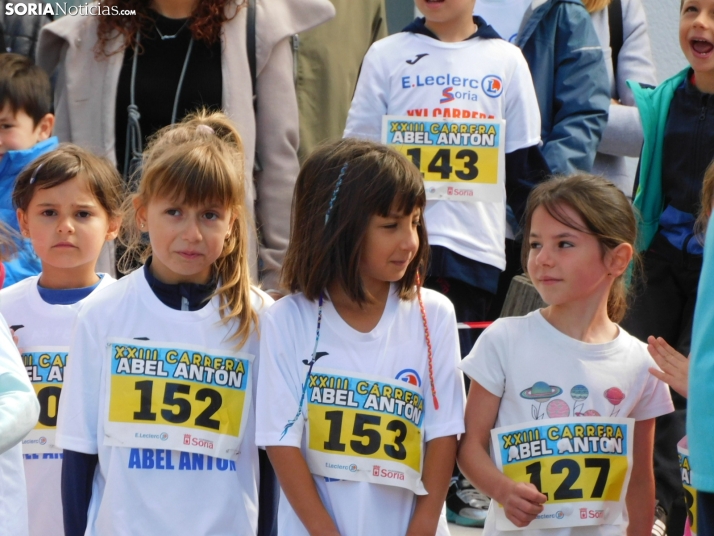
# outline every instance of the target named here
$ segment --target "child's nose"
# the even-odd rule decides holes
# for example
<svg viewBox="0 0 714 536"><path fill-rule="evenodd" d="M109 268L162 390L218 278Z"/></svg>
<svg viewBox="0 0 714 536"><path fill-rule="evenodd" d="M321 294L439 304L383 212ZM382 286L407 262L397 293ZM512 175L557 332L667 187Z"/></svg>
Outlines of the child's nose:
<svg viewBox="0 0 714 536"><path fill-rule="evenodd" d="M57 227L58 232L63 233L70 233L74 231L74 227L70 217L64 217L59 219Z"/></svg>
<svg viewBox="0 0 714 536"><path fill-rule="evenodd" d="M185 240L192 241L201 241L202 237L198 223L193 219L189 219L186 224L183 231L183 236Z"/></svg>

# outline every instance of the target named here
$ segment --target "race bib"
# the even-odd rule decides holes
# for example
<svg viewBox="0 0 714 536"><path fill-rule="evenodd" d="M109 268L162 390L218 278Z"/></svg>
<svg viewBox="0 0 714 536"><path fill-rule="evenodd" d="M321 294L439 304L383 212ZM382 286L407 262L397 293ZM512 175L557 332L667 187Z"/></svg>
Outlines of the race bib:
<svg viewBox="0 0 714 536"><path fill-rule="evenodd" d="M106 391L107 403L104 444L112 446L169 449L207 454L223 458L234 457L238 455L252 396L252 376L253 355L222 350L216 351L195 346L117 339L109 342L108 347L110 362Z"/></svg>
<svg viewBox="0 0 714 536"><path fill-rule="evenodd" d="M424 178L427 199L434 200L502 202L505 198L505 153L503 145L505 141L505 121L468 119L436 120L387 115L383 117L382 132L382 142L390 146L408 157L421 172Z"/></svg>
<svg viewBox="0 0 714 536"><path fill-rule="evenodd" d="M64 368L67 362L67 347L29 347L20 352L30 380L40 403L40 412L38 422L35 426L22 441L24 454L54 453L61 453L62 449L54 446L57 420L57 413L63 382Z"/></svg>
<svg viewBox="0 0 714 536"><path fill-rule="evenodd" d="M307 391L308 435L307 463L312 473L329 478L368 482L405 488L421 495L427 493L421 481L422 461L422 436L424 400L420 389L405 382L373 375L323 369L310 374Z"/></svg>
<svg viewBox="0 0 714 536"><path fill-rule="evenodd" d="M696 536L697 532L697 494L696 489L692 487L691 480L692 475L689 457L687 436L685 436L678 444L678 452L681 475L684 491L684 497L687 510L687 525L685 528L685 536Z"/></svg>
<svg viewBox="0 0 714 536"><path fill-rule="evenodd" d="M615 525L622 523L626 492L632 467L632 449L634 420L614 417L575 417L554 419L498 428L491 431L492 448L499 470L516 482L531 483L548 497L542 513L525 528L529 529L541 529L610 524ZM521 530L509 521L502 506L495 507L497 528L501 530Z"/></svg>

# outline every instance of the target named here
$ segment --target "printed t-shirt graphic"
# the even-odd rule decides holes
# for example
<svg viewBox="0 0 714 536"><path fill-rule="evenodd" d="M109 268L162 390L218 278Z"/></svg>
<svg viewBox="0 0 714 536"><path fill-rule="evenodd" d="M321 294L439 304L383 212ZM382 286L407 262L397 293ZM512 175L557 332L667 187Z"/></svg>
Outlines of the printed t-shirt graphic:
<svg viewBox="0 0 714 536"><path fill-rule="evenodd" d="M600 452L605 446L600 433L608 440L608 425L614 431L623 422L647 420L673 411L669 388L649 373L647 368L655 366L644 345L621 328L615 340L602 344L588 344L571 338L556 329L544 319L539 310L526 316L499 319L482 334L471 352L459 366L467 374L492 394L501 398L495 429L502 448L507 444L504 435L527 432L528 447L517 445L531 462L521 466L514 456L510 462L517 474L531 482L540 477L543 491L553 500L557 490L582 490L584 500L596 495L597 479L605 476L604 462L585 462L586 458L609 457L611 466L603 493L604 498L618 472L613 469L633 450L625 445L630 439L633 428L622 429L621 452ZM525 528L528 535L567 536L613 536L622 534L627 523L627 513L624 507L625 493L619 493L619 507L623 515L614 520L605 517L604 508L575 501L561 502L562 506L542 514L554 517L538 520L558 522L558 528ZM492 502L483 534L489 535L508 534L497 522L496 505ZM558 453L558 441L577 435L574 426L584 426L582 438L571 442L572 454L564 442L559 443L562 451ZM508 450L500 449L502 467L509 465L510 444ZM601 525L566 527L582 521L606 523ZM555 426L558 438L554 441L548 438L548 431ZM571 459L578 464L576 470L569 460L553 466L560 458ZM494 446L492 455L495 463L499 463ZM582 519L581 508L585 508L586 521ZM596 454L593 450L594 442L598 442ZM525 466L533 464L528 474ZM533 446L539 455L533 457ZM563 431L566 424L571 432ZM537 429L540 439L534 438Z"/></svg>
<svg viewBox="0 0 714 536"><path fill-rule="evenodd" d="M430 440L463 432L463 384L456 368L459 358L453 305L443 296L429 289L421 289L432 339L434 377L440 408L435 411L430 391L426 344L418 301L400 301L393 285L380 321L370 333L361 333L350 327L339 315L329 300L324 302L318 353L320 357L313 368L312 381L298 420L283 434L286 424L295 417L315 342L317 304L298 294L281 299L266 314L261 325L261 358L258 389L256 442L262 446L290 446L300 448L313 473L313 478L323 503L343 536L356 536L364 534L405 534L417 495L404 485L412 468L400 462L416 465L422 458L416 454ZM307 532L287 500L281 496L278 531L283 536L306 536ZM412 421L404 421L407 402L398 400L396 389L402 389L401 399L410 391L414 409L409 411ZM419 448L412 443L418 428L413 419L421 420L421 436ZM448 531L445 517L440 520L437 535L445 536ZM368 396L376 384L381 396ZM369 384L368 394L359 394L364 390L361 381ZM423 412L415 417L414 410L423 405ZM376 480L390 485L374 484ZM348 390L342 389L347 379Z"/></svg>
<svg viewBox="0 0 714 536"><path fill-rule="evenodd" d="M382 141L383 116L403 116L415 121L441 122L448 120L456 123L489 120L506 121L505 135L501 143L505 153L537 145L540 140L540 115L531 75L521 51L516 47L500 39L476 37L459 43L442 42L424 35L401 32L374 43L365 57L343 136ZM442 246L467 258L505 269L504 243L506 224L505 185L500 187L498 202L428 201L425 216L428 226L430 244ZM457 151L450 151L448 167L444 157L421 155L420 168L427 173L430 163L438 175L449 167L468 175L474 165L470 157L456 158Z"/></svg>
<svg viewBox="0 0 714 536"><path fill-rule="evenodd" d="M194 428L197 419L225 421L220 411L210 415L206 413L214 402L214 394L200 395L201 389L218 390L217 386L174 378L136 374L123 375L121 380L131 384L124 394L130 397L128 413L156 414L157 422L166 415L182 420L190 412L186 422L167 425L165 432L135 431L129 447L111 445L117 436L108 437L109 393L112 377L111 344L133 346L126 354L140 356L140 349L151 350L141 365L128 362L129 370L159 372L159 361L166 359L160 370L172 374L182 355L172 365L166 357L170 350L195 349L203 359L193 370L196 377L216 379L216 369L227 369L225 359L241 360L246 356L257 356L249 365L258 368L259 340L255 332L238 351L231 336L235 331L235 323L224 324L220 318L218 297L198 311L176 311L161 303L148 285L143 270L136 270L99 295L87 299L78 317L58 420L57 443L63 448L100 456L88 514L87 535L131 536L139 534L184 534L187 526L195 534L255 534L257 529L258 473L258 452L254 445L255 417L252 407L256 375L251 373L250 386L245 385L247 411L241 422L243 437L238 456L214 454L220 446L217 441L210 447L206 433L183 432L184 424ZM250 294L253 306L259 313L273 300L257 289ZM174 438L161 435L177 436L181 444L177 450L172 447ZM191 435L188 446L183 443L187 434ZM213 367L209 367L205 357L210 357ZM151 389L151 398L141 399ZM218 367L215 359L224 359Z"/></svg>
<svg viewBox="0 0 714 536"><path fill-rule="evenodd" d="M62 449L55 445L55 437L58 405L61 396L71 334L79 310L84 300L70 305L50 305L42 299L37 288L39 276L33 276L0 291L0 312L11 326L15 326L19 349L30 379L40 402L40 414L38 423L23 441L24 466L28 497L30 536L59 536L64 535L60 489ZM100 292L115 281L109 275L103 274L101 281L92 294Z"/></svg>
<svg viewBox="0 0 714 536"><path fill-rule="evenodd" d="M678 453L682 482L684 489L684 493L685 505L687 509L687 520L685 528L684 536L696 536L698 528L697 525L697 491L692 485L692 469L690 462L687 437L685 436L678 444Z"/></svg>

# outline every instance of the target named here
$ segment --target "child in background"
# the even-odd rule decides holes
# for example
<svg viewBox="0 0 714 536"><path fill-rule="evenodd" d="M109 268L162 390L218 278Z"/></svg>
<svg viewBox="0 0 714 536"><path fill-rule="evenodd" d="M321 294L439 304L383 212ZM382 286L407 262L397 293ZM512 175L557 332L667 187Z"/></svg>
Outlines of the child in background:
<svg viewBox="0 0 714 536"><path fill-rule="evenodd" d="M650 336L662 337L683 355L690 355L693 319L702 264L703 245L695 225L705 171L714 157L714 0L683 0L681 4L679 27L680 46L690 66L654 89L631 84L642 121L644 140L636 186L634 205L640 215L637 250L643 252L643 277L636 284L635 299L622 326L643 342ZM684 525L685 511L676 443L685 435L687 401L674 391L675 412L657 420L654 459L659 517L666 517L668 536L680 536Z"/></svg>
<svg viewBox="0 0 714 536"><path fill-rule="evenodd" d="M103 245L116 237L121 219L122 187L121 179L111 164L76 146L65 145L40 157L19 175L13 194L13 202L18 210L18 219L23 235L29 239L42 263L42 274L28 278L0 292L0 311L13 330L41 406L39 423L23 443L31 536L63 536L60 486L62 451L56 447L54 439L58 406L63 384L62 379L73 326L82 301L95 291L106 286L114 280L108 275L95 273L95 266Z"/></svg>
<svg viewBox="0 0 714 536"><path fill-rule="evenodd" d="M57 138L51 136L54 125L54 117L51 112L52 108L52 94L48 75L29 58L18 54L5 53L0 55L0 220L14 231L20 231L12 200L13 190L16 178L23 169L39 156L56 148L58 144ZM4 287L9 286L27 277L38 274L41 270L41 261L34 253L29 240L18 240L18 257L4 263L5 274Z"/></svg>
<svg viewBox="0 0 714 536"><path fill-rule="evenodd" d="M647 372L654 364L644 345L617 325L626 310L625 274L632 258L636 234L635 216L625 195L605 179L584 175L553 179L537 187L529 198L526 214L522 262L547 307L522 317L500 319L484 332L461 367L473 379L466 410L466 431L461 441L458 458L463 473L504 508L492 502L490 514L498 510L499 522L489 514L485 534L502 534L505 526L528 527L542 512L547 519L565 519L556 528L526 530L526 534L559 535L622 535L629 521L628 534L650 534L654 512L654 477L651 464L655 417L673 410L667 386ZM561 491L562 477L549 478L544 469L542 489L540 476L516 482L498 470L489 455L492 429L514 425L526 428L545 418L572 417L571 423L598 421L609 425L607 416L636 419L627 425L627 437L633 437L630 485L608 500L604 515L584 526L576 512L581 503L559 502L544 513L544 503L548 500L578 499L593 500L598 496L594 488L578 480L572 458L558 457L568 468L571 494ZM558 442L557 454L569 452ZM501 456L499 448L493 458ZM562 516L569 510L573 516Z"/></svg>
<svg viewBox="0 0 714 536"><path fill-rule="evenodd" d="M145 264L87 302L82 307L70 348L71 358L59 411L57 443L81 461L71 467L64 463L62 492L66 533L106 536L148 534L257 534L258 517L258 450L255 446L253 398L258 351L257 317L272 299L251 286L247 251L249 227L244 190L244 158L239 134L224 114L204 112L161 130L144 154L143 173L137 192L126 201L122 233L128 264L137 256ZM141 239L148 232L149 244Z"/></svg>
<svg viewBox="0 0 714 536"><path fill-rule="evenodd" d="M371 534L449 534L445 517L440 515L454 462L457 435L463 431L463 383L456 367L459 360L454 308L445 297L420 287L428 256L427 232L422 218L426 199L421 175L405 157L386 147L370 142L348 139L322 146L308 158L298 177L293 204L292 235L284 268L284 284L296 293L281 300L263 317L256 442L266 447L282 488L278 532L282 536L321 534L352 536Z"/></svg>
<svg viewBox="0 0 714 536"><path fill-rule="evenodd" d="M24 471L22 459L22 449L21 440L37 423L40 406L25 369L10 330L5 320L0 315L0 536L28 536L27 496ZM5 254L5 246L11 242L11 238L0 235L0 251Z"/></svg>

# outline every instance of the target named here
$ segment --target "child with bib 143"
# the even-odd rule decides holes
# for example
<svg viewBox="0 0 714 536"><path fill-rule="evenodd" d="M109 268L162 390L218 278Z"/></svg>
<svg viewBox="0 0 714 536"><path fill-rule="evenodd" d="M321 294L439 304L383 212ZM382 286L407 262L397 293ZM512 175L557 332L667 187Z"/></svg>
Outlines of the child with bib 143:
<svg viewBox="0 0 714 536"><path fill-rule="evenodd" d="M591 535L650 534L654 512L654 478L652 464L655 417L673 411L667 386L647 371L655 365L645 345L616 325L626 311L626 279L636 237L635 216L625 195L605 179L586 175L553 178L535 188L527 203L522 261L537 290L548 306L522 317L500 319L485 331L461 367L473 379L466 410L466 431L459 448L458 461L465 475L493 498L485 530L488 536L523 527L528 535Z"/></svg>

